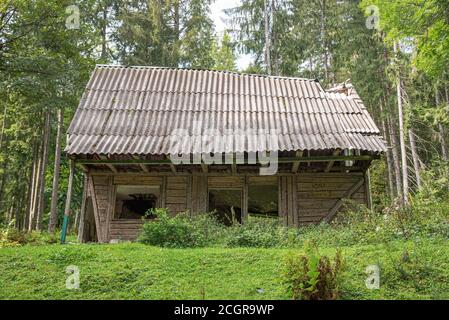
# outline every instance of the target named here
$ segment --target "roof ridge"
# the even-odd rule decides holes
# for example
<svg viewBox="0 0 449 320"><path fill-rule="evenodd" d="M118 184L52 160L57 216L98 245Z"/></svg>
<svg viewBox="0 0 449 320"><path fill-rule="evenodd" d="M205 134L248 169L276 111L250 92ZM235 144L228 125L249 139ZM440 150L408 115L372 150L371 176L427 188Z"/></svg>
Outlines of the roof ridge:
<svg viewBox="0 0 449 320"><path fill-rule="evenodd" d="M129 68L140 69L138 68L147 69L159 69L176 70L199 71L206 71L220 73L225 73L239 75L243 76L245 75L255 77L259 77L279 79L285 79L305 81L316 82L320 83L318 79L313 79L298 77L285 76L273 75L257 74L241 72L236 71L220 70L207 69L195 68L173 67L159 66L131 65L127 66L128 65L110 64L96 64L96 68L100 67L123 68Z"/></svg>

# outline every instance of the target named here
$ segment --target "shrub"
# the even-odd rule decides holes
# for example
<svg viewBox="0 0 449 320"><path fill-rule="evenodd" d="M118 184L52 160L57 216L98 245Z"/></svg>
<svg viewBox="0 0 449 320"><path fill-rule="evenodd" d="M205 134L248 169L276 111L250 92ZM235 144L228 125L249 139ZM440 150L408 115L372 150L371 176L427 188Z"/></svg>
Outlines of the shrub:
<svg viewBox="0 0 449 320"><path fill-rule="evenodd" d="M57 243L58 239L55 235L43 232L39 232L35 231L28 233L18 230L13 227L15 221L11 221L9 225L4 229L0 230L0 247L9 247L27 245L33 245L50 244Z"/></svg>
<svg viewBox="0 0 449 320"><path fill-rule="evenodd" d="M283 276L283 281L287 287L288 292L290 292L294 300L334 300L339 298L339 279L342 269L342 259L341 252L337 251L333 264L327 256L319 255L318 248L314 245L306 245L305 255L291 255L286 258L285 265L285 270Z"/></svg>
<svg viewBox="0 0 449 320"><path fill-rule="evenodd" d="M288 228L282 225L277 219L257 218L251 217L243 224L237 224L231 227L230 228L226 238L226 246L231 247L286 247L294 245L297 235L297 230L292 228Z"/></svg>
<svg viewBox="0 0 449 320"><path fill-rule="evenodd" d="M210 214L200 214L190 217L188 212L179 214L173 217L169 215L166 209L157 209L151 212L156 216L155 220L145 223L139 238L139 241L146 244L164 247L180 248L189 247L202 247L214 242L221 228L215 218Z"/></svg>

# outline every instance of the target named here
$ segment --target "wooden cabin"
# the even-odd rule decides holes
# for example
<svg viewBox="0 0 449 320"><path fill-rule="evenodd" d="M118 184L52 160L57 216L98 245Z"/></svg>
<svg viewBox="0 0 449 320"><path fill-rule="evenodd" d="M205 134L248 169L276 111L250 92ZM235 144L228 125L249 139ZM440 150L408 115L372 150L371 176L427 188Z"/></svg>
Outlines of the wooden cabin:
<svg viewBox="0 0 449 320"><path fill-rule="evenodd" d="M386 148L377 127L354 89L347 86L326 92L316 80L215 71L150 67L130 67L98 65L92 75L69 128L66 152L75 167L85 172L85 187L81 213L80 240L104 242L136 239L142 224L145 212L153 208L167 208L171 214L188 211L192 215L202 212L214 211L225 224L232 217L243 223L252 216L280 219L287 225L295 226L332 220L341 210L345 197L370 207L369 166Z"/></svg>

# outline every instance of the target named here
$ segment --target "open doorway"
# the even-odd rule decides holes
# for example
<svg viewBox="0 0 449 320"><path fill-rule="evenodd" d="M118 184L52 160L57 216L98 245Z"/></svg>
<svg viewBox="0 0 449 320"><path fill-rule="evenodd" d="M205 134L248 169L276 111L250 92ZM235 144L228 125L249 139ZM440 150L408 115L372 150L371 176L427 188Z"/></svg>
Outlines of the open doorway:
<svg viewBox="0 0 449 320"><path fill-rule="evenodd" d="M241 223L242 221L242 189L209 189L209 211L215 211L217 216L218 220L224 224L229 226L236 222Z"/></svg>
<svg viewBox="0 0 449 320"><path fill-rule="evenodd" d="M140 219L145 216L149 209L153 209L159 206L160 190L159 186L143 186L141 185L137 186L131 185L118 185L116 188L115 219Z"/></svg>
<svg viewBox="0 0 449 320"><path fill-rule="evenodd" d="M94 215L94 211L92 199L90 196L87 196L85 204L85 208L84 219L82 219L82 226L80 226L80 231L81 233L80 240L82 243L93 242L98 242L96 224Z"/></svg>

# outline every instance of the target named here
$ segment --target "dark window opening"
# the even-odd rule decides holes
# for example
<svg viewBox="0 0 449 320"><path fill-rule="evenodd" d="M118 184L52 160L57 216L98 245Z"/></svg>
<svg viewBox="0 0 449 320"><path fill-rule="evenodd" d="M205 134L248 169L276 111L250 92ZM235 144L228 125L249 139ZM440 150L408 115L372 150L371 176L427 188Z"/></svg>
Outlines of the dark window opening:
<svg viewBox="0 0 449 320"><path fill-rule="evenodd" d="M251 217L257 217L278 218L278 185L248 185L248 215Z"/></svg>
<svg viewBox="0 0 449 320"><path fill-rule="evenodd" d="M218 220L224 224L229 226L236 222L241 223L242 221L242 190L216 190L209 190L209 211L215 211Z"/></svg>
<svg viewBox="0 0 449 320"><path fill-rule="evenodd" d="M145 216L148 210L156 208L158 205L159 196L160 192L159 187L147 186L117 186L116 198L115 217L117 219L139 219Z"/></svg>

